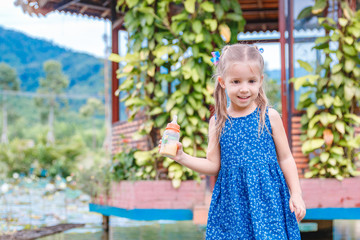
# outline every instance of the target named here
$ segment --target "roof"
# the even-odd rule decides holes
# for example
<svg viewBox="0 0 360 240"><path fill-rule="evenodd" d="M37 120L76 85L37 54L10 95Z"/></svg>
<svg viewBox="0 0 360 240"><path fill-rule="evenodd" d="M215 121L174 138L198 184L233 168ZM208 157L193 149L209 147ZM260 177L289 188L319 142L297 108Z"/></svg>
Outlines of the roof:
<svg viewBox="0 0 360 240"><path fill-rule="evenodd" d="M24 11L30 14L45 15L51 12L56 11L78 14L103 19L111 19L111 0L16 0L14 4L22 7ZM274 30L278 30L278 7L279 5L278 0L238 0L241 6L243 13L243 17L246 19L245 32ZM120 12L117 15L117 19L121 18L125 14Z"/></svg>

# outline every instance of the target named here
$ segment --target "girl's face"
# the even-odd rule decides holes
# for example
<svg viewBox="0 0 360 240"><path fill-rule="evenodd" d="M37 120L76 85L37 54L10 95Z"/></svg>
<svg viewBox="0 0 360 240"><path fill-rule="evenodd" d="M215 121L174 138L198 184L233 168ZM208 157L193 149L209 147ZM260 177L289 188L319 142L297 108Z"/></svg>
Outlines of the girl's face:
<svg viewBox="0 0 360 240"><path fill-rule="evenodd" d="M259 67L256 64L237 62L230 65L226 72L225 76L218 78L220 84L227 92L229 98L231 102L230 108L235 111L244 111L252 109L256 103L255 102L258 96L261 85L262 87L263 76L260 71Z"/></svg>

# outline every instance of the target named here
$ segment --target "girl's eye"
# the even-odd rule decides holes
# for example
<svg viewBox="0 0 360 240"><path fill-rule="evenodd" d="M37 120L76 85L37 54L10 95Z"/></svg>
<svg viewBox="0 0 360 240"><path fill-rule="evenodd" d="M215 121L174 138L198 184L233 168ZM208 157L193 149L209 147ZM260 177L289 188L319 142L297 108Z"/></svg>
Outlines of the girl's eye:
<svg viewBox="0 0 360 240"><path fill-rule="evenodd" d="M240 83L240 81L238 80L234 80L233 83L236 84Z"/></svg>
<svg viewBox="0 0 360 240"><path fill-rule="evenodd" d="M257 81L255 80L249 80L250 83L255 83Z"/></svg>

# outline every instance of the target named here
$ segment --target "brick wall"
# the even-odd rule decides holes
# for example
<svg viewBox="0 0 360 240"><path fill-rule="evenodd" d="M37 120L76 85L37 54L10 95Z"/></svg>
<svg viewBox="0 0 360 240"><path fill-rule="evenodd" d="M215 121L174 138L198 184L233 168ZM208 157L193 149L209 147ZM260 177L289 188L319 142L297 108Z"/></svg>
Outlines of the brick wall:
<svg viewBox="0 0 360 240"><path fill-rule="evenodd" d="M301 149L302 145L302 143L300 139L301 131L301 126L300 119L301 121L301 116L293 116L291 120L291 127L292 153L294 158L297 166L298 172L300 178L303 178L306 171L309 169L308 164L309 160L308 157L303 154Z"/></svg>
<svg viewBox="0 0 360 240"><path fill-rule="evenodd" d="M162 180L160 181L137 181L133 182L131 181L111 182L110 196L106 198L103 196L99 196L92 201L97 204L106 205L126 209L192 209L197 205L205 204L205 190L206 186L205 181L198 182L196 181L183 181L178 189L173 189L171 181L167 180Z"/></svg>
<svg viewBox="0 0 360 240"><path fill-rule="evenodd" d="M300 179L301 186L303 193L303 198L306 204L306 208L360 208L360 193L359 189L360 183L360 177L353 178L347 178L342 181L338 181L337 179Z"/></svg>
<svg viewBox="0 0 360 240"><path fill-rule="evenodd" d="M142 150L147 150L149 149L149 145L147 140L145 137L139 140L134 140L132 139L133 135L141 126L144 122L145 121L145 117L140 117L131 122L125 121L118 122L113 124L112 127L112 154L115 154L121 151L125 147L130 147Z"/></svg>

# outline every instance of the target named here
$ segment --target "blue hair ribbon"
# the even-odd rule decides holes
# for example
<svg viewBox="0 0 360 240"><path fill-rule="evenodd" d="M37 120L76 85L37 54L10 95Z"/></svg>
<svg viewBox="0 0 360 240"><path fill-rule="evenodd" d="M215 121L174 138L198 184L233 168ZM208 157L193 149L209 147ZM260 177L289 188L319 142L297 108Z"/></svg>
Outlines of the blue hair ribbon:
<svg viewBox="0 0 360 240"><path fill-rule="evenodd" d="M211 57L211 61L212 61L214 65L217 65L218 61L219 63L220 57L220 53L217 51L213 52L211 52L211 53L213 57L212 59Z"/></svg>

